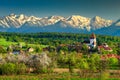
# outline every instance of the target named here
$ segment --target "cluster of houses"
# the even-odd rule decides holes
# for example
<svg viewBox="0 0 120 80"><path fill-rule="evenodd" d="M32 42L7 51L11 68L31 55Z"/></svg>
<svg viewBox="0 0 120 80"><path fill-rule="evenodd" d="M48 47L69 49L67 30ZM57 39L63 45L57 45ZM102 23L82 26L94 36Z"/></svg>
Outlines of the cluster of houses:
<svg viewBox="0 0 120 80"><path fill-rule="evenodd" d="M112 52L113 51L112 48L107 45L107 43L103 43L102 45L98 46L98 51L101 51L102 49L106 51Z"/></svg>
<svg viewBox="0 0 120 80"><path fill-rule="evenodd" d="M89 39L85 39L82 43L68 44L61 44L57 47L57 51L58 51L63 47L68 47L68 51L73 50L73 48L76 52L80 52L83 46L83 44L87 44L86 45L89 51L92 51L92 49L97 48L97 49L99 53L103 50L105 51L112 52L113 51L112 48L107 45L107 43L104 43L98 46L97 47L96 36L94 33L92 33Z"/></svg>
<svg viewBox="0 0 120 80"><path fill-rule="evenodd" d="M25 50L22 50L22 45L11 45L7 48L8 54L22 54L29 53L34 51L34 48L30 47Z"/></svg>
<svg viewBox="0 0 120 80"><path fill-rule="evenodd" d="M108 58L116 58L120 60L120 56L116 54L111 54L113 50L111 49L113 48L109 47L110 46L106 43L102 43L101 45L97 46L96 39L96 35L93 33L92 33L89 39L90 40L86 39L82 42L84 43L78 43L70 45L61 44L58 48L59 50L59 48L67 46L70 51L72 49L77 50L75 51L79 53L82 48L83 44L87 44L85 45L87 46L89 51L92 51L90 50L96 48L98 52L98 53L102 53L102 51L105 51L109 54L103 55L101 55L101 59L104 60Z"/></svg>
<svg viewBox="0 0 120 80"><path fill-rule="evenodd" d="M96 37L94 33L92 33L90 37L90 40L88 41L84 41L84 42L88 47L89 49L96 48L97 47L99 52L102 50L106 51L111 52L113 51L111 47L109 47L107 43L104 43L98 46L97 45L96 41Z"/></svg>

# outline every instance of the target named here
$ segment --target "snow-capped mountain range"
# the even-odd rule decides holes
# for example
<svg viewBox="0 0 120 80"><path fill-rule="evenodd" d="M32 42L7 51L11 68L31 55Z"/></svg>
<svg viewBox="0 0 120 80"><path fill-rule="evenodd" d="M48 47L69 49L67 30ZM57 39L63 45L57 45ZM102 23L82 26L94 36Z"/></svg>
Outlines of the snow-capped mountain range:
<svg viewBox="0 0 120 80"><path fill-rule="evenodd" d="M12 14L9 15L4 17L1 17L0 20L0 31L4 31L17 32L39 32L43 31L48 32L46 31L59 32L71 32L71 31L73 32L77 30L78 30L78 32L86 31L90 32L91 31L95 31L99 30L99 31L103 28L109 28L109 27L114 25L115 26L120 26L120 20L119 20L115 22L111 20L107 20L102 18L98 16L92 17L94 18L89 18L78 15L74 15L67 17L57 16L53 16L41 18L33 16L27 16L23 14L18 15Z"/></svg>

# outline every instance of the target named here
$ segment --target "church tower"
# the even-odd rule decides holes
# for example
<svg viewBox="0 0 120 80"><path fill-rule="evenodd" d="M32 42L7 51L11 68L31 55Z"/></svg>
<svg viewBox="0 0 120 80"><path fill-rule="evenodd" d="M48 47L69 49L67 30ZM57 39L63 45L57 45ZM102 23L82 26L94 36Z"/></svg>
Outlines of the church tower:
<svg viewBox="0 0 120 80"><path fill-rule="evenodd" d="M92 33L90 37L90 46L94 48L96 47L96 37L94 33Z"/></svg>

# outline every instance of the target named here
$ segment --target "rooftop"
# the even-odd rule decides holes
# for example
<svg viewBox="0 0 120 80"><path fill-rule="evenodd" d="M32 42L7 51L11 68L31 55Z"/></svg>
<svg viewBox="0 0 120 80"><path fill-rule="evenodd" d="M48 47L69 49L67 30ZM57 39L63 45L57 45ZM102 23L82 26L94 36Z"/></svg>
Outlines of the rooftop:
<svg viewBox="0 0 120 80"><path fill-rule="evenodd" d="M95 34L93 32L90 37L90 39L92 39L96 38Z"/></svg>

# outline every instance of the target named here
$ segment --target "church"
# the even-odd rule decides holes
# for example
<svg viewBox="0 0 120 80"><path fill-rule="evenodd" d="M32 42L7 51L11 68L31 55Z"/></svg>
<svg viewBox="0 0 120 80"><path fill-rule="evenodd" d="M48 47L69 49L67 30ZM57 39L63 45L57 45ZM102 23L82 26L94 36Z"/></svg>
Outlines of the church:
<svg viewBox="0 0 120 80"><path fill-rule="evenodd" d="M88 49L95 48L97 44L96 43L96 35L93 33L92 33L89 39L90 40L84 40L83 44L84 43L90 48Z"/></svg>
<svg viewBox="0 0 120 80"><path fill-rule="evenodd" d="M96 37L94 33L92 33L90 37L90 42L89 46L91 46L93 48L97 47L96 46Z"/></svg>

